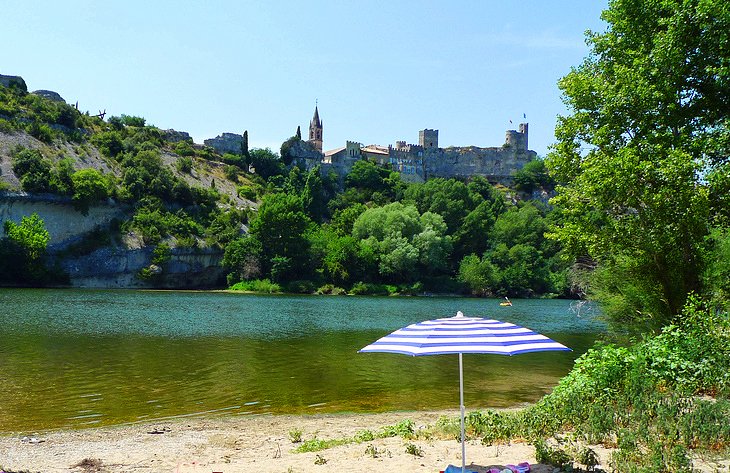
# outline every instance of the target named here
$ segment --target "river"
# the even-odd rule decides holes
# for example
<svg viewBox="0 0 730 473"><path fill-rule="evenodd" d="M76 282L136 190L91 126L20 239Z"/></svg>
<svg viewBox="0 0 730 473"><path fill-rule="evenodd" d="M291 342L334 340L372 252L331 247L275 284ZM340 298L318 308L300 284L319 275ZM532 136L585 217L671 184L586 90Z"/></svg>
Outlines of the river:
<svg viewBox="0 0 730 473"><path fill-rule="evenodd" d="M402 326L427 319L451 316L459 309L466 315L500 319L529 327L571 347L575 351L535 353L516 356L464 355L465 403L468 409L517 406L535 401L548 392L605 330L586 310L577 311L575 302L559 300L515 300L513 307L501 307L496 299L420 297L268 296L207 292L108 290L0 289L0 433L16 433L117 424L193 415L247 415L263 413L370 412L458 408L458 368L456 355L417 357L381 353L357 354L358 349Z"/></svg>

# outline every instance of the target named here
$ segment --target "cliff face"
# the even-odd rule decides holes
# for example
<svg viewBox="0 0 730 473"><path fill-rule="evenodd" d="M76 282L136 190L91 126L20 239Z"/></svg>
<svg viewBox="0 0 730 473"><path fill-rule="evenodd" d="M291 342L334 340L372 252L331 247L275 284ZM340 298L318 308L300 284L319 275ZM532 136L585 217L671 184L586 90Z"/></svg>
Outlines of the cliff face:
<svg viewBox="0 0 730 473"><path fill-rule="evenodd" d="M126 208L111 204L92 206L86 216L72 206L70 199L51 195L32 195L21 193L0 193L0 229L6 219L19 223L23 217L36 213L42 218L50 235L49 250L50 263L58 266L69 275L71 285L75 287L116 288L206 288L219 287L225 284L225 274L220 265L222 250L207 248L172 248L170 260L154 271L150 277L144 278L140 275L142 269L151 267L153 247L126 247L122 245L111 247L104 247L85 255L75 255L64 250L81 241L89 232L99 229L106 231L114 218L121 220L128 217Z"/></svg>
<svg viewBox="0 0 730 473"><path fill-rule="evenodd" d="M164 264L149 278L141 278L140 270L151 267L152 247L136 249L112 248L102 248L87 255L61 260L60 267L69 274L73 286L78 287L111 288L147 288L190 289L219 287L224 284L224 272L220 265L222 254L221 250L192 248L172 248L170 260Z"/></svg>
<svg viewBox="0 0 730 473"><path fill-rule="evenodd" d="M0 229L4 225L4 221L9 220L19 223L23 217L36 213L43 220L50 235L49 249L53 251L67 246L75 242L85 234L95 229L108 227L113 219L125 217L126 213L124 208L111 204L94 206L89 209L88 214L84 215L73 207L70 198L61 197L50 195L34 195L23 193L0 193Z"/></svg>

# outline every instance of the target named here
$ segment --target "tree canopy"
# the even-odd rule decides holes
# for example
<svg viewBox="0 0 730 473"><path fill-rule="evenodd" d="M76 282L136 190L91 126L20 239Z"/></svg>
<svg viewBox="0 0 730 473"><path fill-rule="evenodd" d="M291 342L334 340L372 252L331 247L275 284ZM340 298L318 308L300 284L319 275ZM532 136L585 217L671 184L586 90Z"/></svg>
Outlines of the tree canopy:
<svg viewBox="0 0 730 473"><path fill-rule="evenodd" d="M722 201L710 197L728 186L728 158L730 147L730 73L728 49L730 42L730 8L723 0L662 0L654 2L614 0L602 16L609 26L605 33L589 33L590 55L559 82L569 114L559 118L555 134L558 141L546 162L559 184L554 204L563 210L564 223L555 226L553 235L576 256L589 256L600 265L589 285L592 293L604 302L605 309L615 320L650 328L661 327L680 313L688 293L701 290L700 277L709 229L729 210L718 206Z"/></svg>

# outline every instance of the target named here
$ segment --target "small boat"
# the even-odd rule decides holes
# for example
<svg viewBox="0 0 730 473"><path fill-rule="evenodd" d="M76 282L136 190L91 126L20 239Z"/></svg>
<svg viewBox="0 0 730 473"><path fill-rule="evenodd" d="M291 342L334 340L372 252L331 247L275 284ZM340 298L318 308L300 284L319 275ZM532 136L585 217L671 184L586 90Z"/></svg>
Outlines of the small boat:
<svg viewBox="0 0 730 473"><path fill-rule="evenodd" d="M500 305L501 306L512 306L512 302L506 297L505 296L505 301L501 302Z"/></svg>

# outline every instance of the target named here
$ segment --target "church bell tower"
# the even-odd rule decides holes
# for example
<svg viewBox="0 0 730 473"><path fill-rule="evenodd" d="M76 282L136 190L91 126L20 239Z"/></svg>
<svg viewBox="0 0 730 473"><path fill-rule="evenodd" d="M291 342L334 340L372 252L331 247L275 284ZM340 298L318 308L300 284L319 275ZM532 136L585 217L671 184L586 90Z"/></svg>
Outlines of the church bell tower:
<svg viewBox="0 0 730 473"><path fill-rule="evenodd" d="M310 123L309 132L309 138L308 142L317 150L322 153L323 146L323 142L322 138L323 134L323 127L322 122L319 117L318 111L318 107L315 105L315 110L313 118Z"/></svg>

